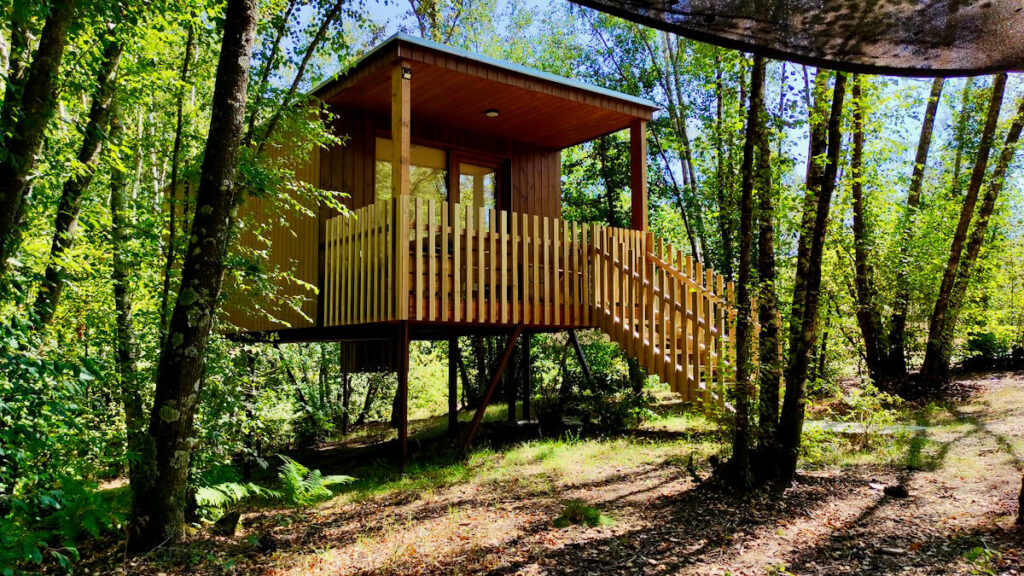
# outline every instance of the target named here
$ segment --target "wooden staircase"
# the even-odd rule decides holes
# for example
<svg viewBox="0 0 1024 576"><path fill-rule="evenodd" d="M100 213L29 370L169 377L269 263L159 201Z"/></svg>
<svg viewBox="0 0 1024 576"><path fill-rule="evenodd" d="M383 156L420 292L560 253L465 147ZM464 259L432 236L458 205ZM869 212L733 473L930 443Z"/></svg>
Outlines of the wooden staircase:
<svg viewBox="0 0 1024 576"><path fill-rule="evenodd" d="M592 230L593 308L599 326L650 374L656 375L686 400L698 404L705 410L725 407L725 384L731 380L735 345L735 308L733 304L733 285L718 274L660 240L655 243L650 234L638 231L594 226Z"/></svg>

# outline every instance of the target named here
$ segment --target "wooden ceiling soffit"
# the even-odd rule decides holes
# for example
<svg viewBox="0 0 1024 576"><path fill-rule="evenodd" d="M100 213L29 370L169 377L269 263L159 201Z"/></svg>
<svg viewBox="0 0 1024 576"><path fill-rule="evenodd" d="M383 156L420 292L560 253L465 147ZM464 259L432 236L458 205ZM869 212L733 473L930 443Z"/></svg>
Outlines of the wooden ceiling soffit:
<svg viewBox="0 0 1024 576"><path fill-rule="evenodd" d="M804 64L843 71L923 77L972 75L1024 69L1024 0L580 0L570 0L575 3L695 40Z"/></svg>
<svg viewBox="0 0 1024 576"><path fill-rule="evenodd" d="M313 89L312 93L324 101L331 102L340 94L350 88L360 86L373 76L381 76L385 70L402 60L444 68L456 72L518 87L572 101L586 101L595 106L625 113L639 118L650 119L657 108L656 104L645 99L600 88L525 67L475 54L404 34L397 34L366 54L362 59L342 74Z"/></svg>

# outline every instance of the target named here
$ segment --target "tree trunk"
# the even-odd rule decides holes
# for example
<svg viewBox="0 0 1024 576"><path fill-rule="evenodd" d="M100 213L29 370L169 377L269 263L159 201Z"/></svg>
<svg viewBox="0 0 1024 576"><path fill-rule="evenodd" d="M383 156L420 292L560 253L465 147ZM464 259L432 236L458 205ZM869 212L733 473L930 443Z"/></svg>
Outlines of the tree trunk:
<svg viewBox="0 0 1024 576"><path fill-rule="evenodd" d="M796 472L804 415L806 380L811 350L815 340L820 299L821 265L831 201L837 179L839 158L842 141L840 132L846 84L846 73L838 72L836 77L828 123L826 160L823 173L816 187L817 195L813 202L805 202L805 208L813 206L812 228L802 229L800 243L808 246L806 258L798 260L791 321L798 329L790 342L785 381L786 386L777 440L780 455L779 462L780 480L784 483L791 482ZM805 242L804 236L810 236Z"/></svg>
<svg viewBox="0 0 1024 576"><path fill-rule="evenodd" d="M806 172L806 185L797 251L797 272L795 276L791 312L789 341L791 343L800 339L803 329L802 325L806 294L807 271L811 268L810 260L811 242L817 209L822 189L822 183L828 143L826 118L828 107L827 93L829 73L819 70L816 74L813 85L813 102L808 109L810 132L808 147L808 162Z"/></svg>
<svg viewBox="0 0 1024 576"><path fill-rule="evenodd" d="M127 176L119 165L114 165L111 172L110 191L112 271L116 325L115 353L127 434L127 448L129 468L129 481L133 492L141 490L138 461L145 448L145 418L141 391L142 381L138 372L136 339L132 318L132 304L130 288L131 264L125 252L130 238L129 232L133 225L127 203ZM116 114L112 117L110 134L112 141L118 142L123 128Z"/></svg>
<svg viewBox="0 0 1024 576"><path fill-rule="evenodd" d="M853 147L850 160L855 272L854 276L856 303L856 316L862 336L865 352L865 359L871 381L880 386L887 380L884 367L885 344L883 340L880 314L874 292L873 272L868 261L871 246L865 216L863 181L864 122L865 116L862 94L862 79L860 75L856 75L853 80L852 88L853 110Z"/></svg>
<svg viewBox="0 0 1024 576"><path fill-rule="evenodd" d="M965 80L961 95L960 112L955 133L956 145L952 183L952 195L959 196L961 189L961 170L963 153L968 140L967 136L968 124L970 117L970 94L974 78L968 76Z"/></svg>
<svg viewBox="0 0 1024 576"><path fill-rule="evenodd" d="M368 379L367 390L364 400L363 406L355 423L356 426L362 426L366 421L368 417L380 383L379 375L372 373Z"/></svg>
<svg viewBox="0 0 1024 576"><path fill-rule="evenodd" d="M43 27L33 60L27 71L18 104L17 118L10 133L0 134L5 155L0 161L0 280L5 279L9 259L17 250L18 229L23 218L24 204L29 188L29 181L42 146L46 128L56 106L55 96L61 64L76 6L76 0L54 0L50 5L49 14Z"/></svg>
<svg viewBox="0 0 1024 576"><path fill-rule="evenodd" d="M296 0L288 0L288 3L282 15L273 23L274 39L268 46L269 51L257 59L263 63L259 80L256 84L256 89L246 132L246 139L250 141L254 136L258 114L269 86L270 75L277 66L277 59L282 49L282 42L288 29L288 24L296 4Z"/></svg>
<svg viewBox="0 0 1024 576"><path fill-rule="evenodd" d="M168 224L168 237L166 248L164 270L160 301L160 331L162 340L166 338L166 332L170 314L169 299L174 264L177 250L177 207L180 155L183 137L184 121L184 87L178 89L176 100L176 125L171 158L171 178L169 187ZM183 61L179 77L182 87L186 84L193 51L195 34L193 26L189 24ZM187 186L182 191L183 201L187 195Z"/></svg>
<svg viewBox="0 0 1024 576"><path fill-rule="evenodd" d="M162 351L158 367L154 403L149 430L155 449L147 470L144 488L135 494L132 519L139 532L132 546L136 549L151 549L164 543L180 541L184 534L184 505L195 415L199 402L206 350L220 292L226 253L237 202L235 176L243 126L249 67L258 16L258 3L254 0L228 0L225 10L223 40L217 68L210 126L196 199L197 206L182 271L181 285L171 317L168 337Z"/></svg>
<svg viewBox="0 0 1024 576"><path fill-rule="evenodd" d="M734 395L735 425L731 460L728 468L729 480L735 487L748 490L752 485L750 461L751 437L751 398L753 394L753 338L751 274L754 211L753 194L755 174L754 165L755 148L760 144L762 128L762 111L764 107L765 63L763 56L755 56L751 74L750 95L743 155L740 207L739 263L737 292L736 357L736 378Z"/></svg>
<svg viewBox="0 0 1024 576"><path fill-rule="evenodd" d="M93 96L88 119L77 158L80 167L64 183L57 211L48 264L34 304L38 326L51 325L65 280L62 262L66 252L72 247L84 194L91 182L100 158L110 115L110 108L116 87L116 76L123 49L121 41L110 38L104 51L103 62L97 80L96 92Z"/></svg>
<svg viewBox="0 0 1024 576"><path fill-rule="evenodd" d="M475 384L468 399L471 406L475 406L480 395L487 386L487 381L488 365L486 352L484 338L480 336L475 336L472 341L473 345L474 358L476 363L476 371Z"/></svg>
<svg viewBox="0 0 1024 576"><path fill-rule="evenodd" d="M775 202L775 192L772 181L771 152L767 128L767 108L763 107L761 112L764 117L758 135L758 148L756 172L756 184L758 196L758 294L760 331L758 342L759 369L758 374L759 397L758 402L758 445L759 463L774 462L774 445L778 422L782 366L779 351L780 322L778 311L777 279L774 236ZM760 469L759 475L766 476Z"/></svg>
<svg viewBox="0 0 1024 576"><path fill-rule="evenodd" d="M921 192L934 126L935 118L943 86L943 79L937 78L933 82L922 125L907 200L906 208L900 225L901 245L907 246L915 229L916 214L920 203ZM888 340L889 348L886 361L886 380L902 379L906 377L908 370L906 356L906 325L910 295L907 274L912 262L905 256L897 270L895 282L896 286ZM958 150L957 165L960 163Z"/></svg>
<svg viewBox="0 0 1024 576"><path fill-rule="evenodd" d="M968 239L964 257L960 261L952 291L949 295L949 305L946 315L946 333L942 335L943 340L948 343L952 341L953 334L970 281L974 265L984 244L989 222L1004 184L1007 171L1013 159L1024 123L1024 96L1019 103L1017 112L1009 129L999 158L989 180L974 222L974 226ZM948 350L944 362L948 368Z"/></svg>
<svg viewBox="0 0 1024 576"><path fill-rule="evenodd" d="M714 140L716 152L716 190L717 194L719 226L722 245L721 269L724 276L731 281L734 277L733 268L732 226L731 221L732 210L724 180L725 178L723 107L724 92L723 87L720 50L715 49L715 78L716 112L715 135Z"/></svg>
<svg viewBox="0 0 1024 576"><path fill-rule="evenodd" d="M351 400L352 390L351 375L346 371L341 371L342 397L341 432L343 437L348 436L351 417Z"/></svg>
<svg viewBox="0 0 1024 576"><path fill-rule="evenodd" d="M951 343L948 338L952 333L952 318L947 316L950 306L950 297L963 254L963 249L979 193L985 177L1006 84L1007 76L1004 72L994 76L993 86L987 116L978 149L978 153L951 246L949 255L929 324L929 336L924 359L920 372L920 383L926 387L935 387L944 382L948 375L950 347Z"/></svg>
<svg viewBox="0 0 1024 576"><path fill-rule="evenodd" d="M509 364L503 372L507 409L507 421L514 424L517 420L517 392L520 387L518 380L518 369L519 363L516 362L516 355L517 351L521 350L521 346L513 349L512 357Z"/></svg>
<svg viewBox="0 0 1024 576"><path fill-rule="evenodd" d="M31 54L32 31L29 17L30 11L29 5L31 0L14 0L11 12L11 21L9 27L10 42L5 64L7 72L6 85L4 92L3 104L0 108L0 142L14 125L21 102L21 98Z"/></svg>
<svg viewBox="0 0 1024 576"><path fill-rule="evenodd" d="M644 371L640 366L638 360L634 357L628 355L627 360L628 376L633 394L638 395L642 394L645 380L645 375Z"/></svg>

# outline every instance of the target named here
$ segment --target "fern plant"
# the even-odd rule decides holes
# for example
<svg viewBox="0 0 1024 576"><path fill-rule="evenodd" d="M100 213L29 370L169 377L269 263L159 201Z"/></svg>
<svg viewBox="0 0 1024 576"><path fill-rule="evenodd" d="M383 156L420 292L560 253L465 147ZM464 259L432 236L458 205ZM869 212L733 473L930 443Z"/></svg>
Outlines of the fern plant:
<svg viewBox="0 0 1024 576"><path fill-rule="evenodd" d="M250 482L224 482L218 484L199 487L196 492L196 502L201 508L226 509L244 500L256 497L261 497L270 500L275 500L283 497L282 492L266 488Z"/></svg>
<svg viewBox="0 0 1024 576"><path fill-rule="evenodd" d="M297 506L308 506L329 499L333 494L329 488L331 486L351 483L355 478L344 475L331 475L325 476L318 470L311 470L290 458L280 455L283 463L279 469L279 478L282 489L283 499L290 504Z"/></svg>

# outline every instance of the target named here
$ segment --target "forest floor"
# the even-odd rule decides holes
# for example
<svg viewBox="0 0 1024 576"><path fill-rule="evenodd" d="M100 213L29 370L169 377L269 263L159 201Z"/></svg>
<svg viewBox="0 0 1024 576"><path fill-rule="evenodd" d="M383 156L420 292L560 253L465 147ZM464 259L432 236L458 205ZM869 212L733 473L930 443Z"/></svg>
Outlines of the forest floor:
<svg viewBox="0 0 1024 576"><path fill-rule="evenodd" d="M304 510L264 509L246 514L237 537L196 536L183 546L163 549L143 558L125 558L115 547L85 552L85 573L152 574L521 574L1019 574L1024 563L1024 537L1014 526L1024 453L1024 374L998 373L973 377L963 384L967 399L904 409L898 424L925 426L888 434L839 435L823 429L809 431L806 464L792 488L738 496L695 481L711 472L701 464L724 447L715 424L684 414L665 414L631 435L610 439L533 440L498 449L480 449L466 460L415 461L403 476L379 462L345 472L361 478L323 505ZM592 523L563 525L555 519L580 510ZM883 485L905 485L910 496L898 499L882 493Z"/></svg>

